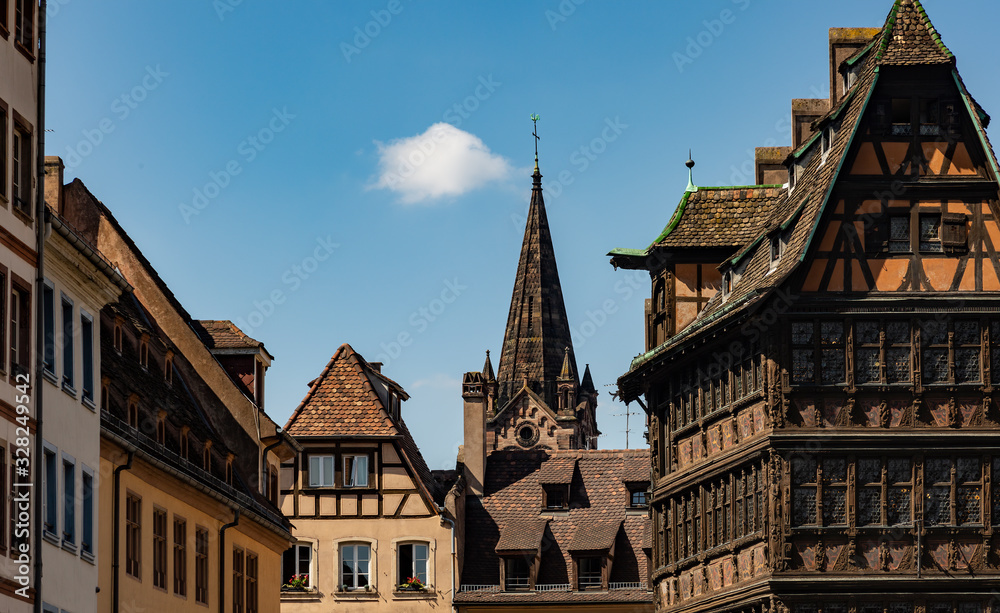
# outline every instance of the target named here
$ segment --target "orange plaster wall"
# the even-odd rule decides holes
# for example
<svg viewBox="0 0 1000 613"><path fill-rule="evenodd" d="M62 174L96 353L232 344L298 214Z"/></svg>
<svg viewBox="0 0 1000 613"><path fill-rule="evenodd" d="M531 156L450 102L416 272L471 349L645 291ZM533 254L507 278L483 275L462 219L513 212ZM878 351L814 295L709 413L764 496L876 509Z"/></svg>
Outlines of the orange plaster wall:
<svg viewBox="0 0 1000 613"><path fill-rule="evenodd" d="M873 144L866 142L861 145L858 154L852 167L851 173L858 175L881 175L882 172L876 156Z"/></svg>
<svg viewBox="0 0 1000 613"><path fill-rule="evenodd" d="M953 258L925 258L923 261L923 268L932 288L937 291L947 291L950 287L958 266L958 260ZM974 286L970 289L974 290Z"/></svg>
<svg viewBox="0 0 1000 613"><path fill-rule="evenodd" d="M841 226L841 221L831 220L828 225L822 241L819 248L820 251L828 252L832 250Z"/></svg>
<svg viewBox="0 0 1000 613"><path fill-rule="evenodd" d="M697 296L697 264L678 264L676 267L675 276L676 280L675 287L676 296L681 297L693 297Z"/></svg>
<svg viewBox="0 0 1000 613"><path fill-rule="evenodd" d="M826 266L826 259L817 259L812 264L804 282L803 283L802 290L808 292L818 291L822 276Z"/></svg>
<svg viewBox="0 0 1000 613"><path fill-rule="evenodd" d="M855 260L852 260L852 290L857 291L867 291L870 289L863 273L861 263Z"/></svg>
<svg viewBox="0 0 1000 613"><path fill-rule="evenodd" d="M909 260L904 259L888 259L884 260L871 260L869 261L876 284L876 290L887 292L897 291L902 284L908 271Z"/></svg>

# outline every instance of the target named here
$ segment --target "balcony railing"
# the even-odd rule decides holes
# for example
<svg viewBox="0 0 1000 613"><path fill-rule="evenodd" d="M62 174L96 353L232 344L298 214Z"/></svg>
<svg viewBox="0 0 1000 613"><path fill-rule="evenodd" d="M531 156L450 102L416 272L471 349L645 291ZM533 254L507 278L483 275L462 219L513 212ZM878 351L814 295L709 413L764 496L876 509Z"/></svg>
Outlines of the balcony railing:
<svg viewBox="0 0 1000 613"><path fill-rule="evenodd" d="M572 584L536 584L535 591L540 592L570 591L572 591Z"/></svg>
<svg viewBox="0 0 1000 613"><path fill-rule="evenodd" d="M464 584L460 586L460 592L482 592L497 593L503 591L500 585L488 585ZM609 590L648 590L648 584L644 582L613 582L609 584ZM573 591L573 584L535 584L534 592L548 592Z"/></svg>
<svg viewBox="0 0 1000 613"><path fill-rule="evenodd" d="M461 585L459 592L500 592L501 590L499 585L482 585L471 584L467 585Z"/></svg>
<svg viewBox="0 0 1000 613"><path fill-rule="evenodd" d="M609 589L612 590L639 589L646 590L649 588L645 582L613 582L609 584Z"/></svg>

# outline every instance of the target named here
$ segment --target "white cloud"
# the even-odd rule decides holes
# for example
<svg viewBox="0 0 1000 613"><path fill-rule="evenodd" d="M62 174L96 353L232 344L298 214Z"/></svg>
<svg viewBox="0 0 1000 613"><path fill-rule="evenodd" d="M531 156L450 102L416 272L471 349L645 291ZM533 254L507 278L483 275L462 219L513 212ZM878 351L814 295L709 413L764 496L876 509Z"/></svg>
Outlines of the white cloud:
<svg viewBox="0 0 1000 613"><path fill-rule="evenodd" d="M426 378L417 380L408 386L410 390L425 388L454 391L460 394L462 382L458 379L443 373L438 373Z"/></svg>
<svg viewBox="0 0 1000 613"><path fill-rule="evenodd" d="M375 141L380 157L378 178L369 189L388 189L398 194L402 202L409 204L442 198L459 196L494 182L506 181L511 175L513 168L509 161L503 157L492 153L480 138L446 123L435 123L422 134L385 143Z"/></svg>

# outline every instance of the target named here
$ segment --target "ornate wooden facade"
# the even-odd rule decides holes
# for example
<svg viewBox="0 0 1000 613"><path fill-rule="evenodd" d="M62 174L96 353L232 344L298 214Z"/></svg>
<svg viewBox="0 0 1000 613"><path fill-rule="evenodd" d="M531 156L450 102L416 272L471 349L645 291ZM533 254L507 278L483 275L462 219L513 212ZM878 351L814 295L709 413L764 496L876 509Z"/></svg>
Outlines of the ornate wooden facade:
<svg viewBox="0 0 1000 613"><path fill-rule="evenodd" d="M857 52L831 62L843 91L835 90L829 113L812 124L813 135L788 157L789 183L781 187L711 188L712 198L690 191L665 232L648 249L612 251L614 265L649 270L654 283L648 321L670 317L670 299L656 298L677 254L687 257L698 243L679 244L676 235L695 237L705 227L705 254L720 248L716 230L693 202L709 201L716 211L756 210L717 265L722 285L690 324L648 336L646 350L618 382L625 401L640 400L648 412L653 469L653 572L658 611L792 611L796 613L968 613L1000 610L995 594L1000 581L1000 401L1000 280L997 163L984 132L989 117L968 94L948 51L917 0L896 0L884 28L872 39L857 40Z"/></svg>

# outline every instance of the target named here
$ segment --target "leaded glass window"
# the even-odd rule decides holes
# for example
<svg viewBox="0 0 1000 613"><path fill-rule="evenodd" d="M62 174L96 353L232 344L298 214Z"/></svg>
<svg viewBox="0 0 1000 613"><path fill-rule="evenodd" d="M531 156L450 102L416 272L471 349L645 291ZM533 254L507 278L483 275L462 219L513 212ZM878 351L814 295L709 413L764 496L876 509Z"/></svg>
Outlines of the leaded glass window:
<svg viewBox="0 0 1000 613"><path fill-rule="evenodd" d="M910 220L909 216L891 216L889 226L889 251L895 253L904 253L910 251Z"/></svg>
<svg viewBox="0 0 1000 613"><path fill-rule="evenodd" d="M815 347L814 324L810 322L792 322L792 378L794 383L815 383Z"/></svg>
<svg viewBox="0 0 1000 613"><path fill-rule="evenodd" d="M949 381L949 367L948 328L946 322L929 320L921 323L923 382L928 383L943 383Z"/></svg>
<svg viewBox="0 0 1000 613"><path fill-rule="evenodd" d="M736 478L735 506L736 510L735 525L735 538L740 539L745 533L745 518L744 514L745 492L745 476L739 473Z"/></svg>
<svg viewBox="0 0 1000 613"><path fill-rule="evenodd" d="M888 608L888 613L913 613L914 609L913 603L909 602L890 602Z"/></svg>
<svg viewBox="0 0 1000 613"><path fill-rule="evenodd" d="M847 491L847 479L846 460L839 458L827 458L822 461L823 475L823 505L824 525L843 525L847 523L846 501Z"/></svg>
<svg viewBox="0 0 1000 613"><path fill-rule="evenodd" d="M1000 457L993 458L992 469L992 519L993 525L1000 525Z"/></svg>
<svg viewBox="0 0 1000 613"><path fill-rule="evenodd" d="M800 457L792 459L793 521L793 525L811 525L817 523L817 463L814 457Z"/></svg>
<svg viewBox="0 0 1000 613"><path fill-rule="evenodd" d="M940 236L940 231L941 219L940 215L921 215L919 221L919 247L921 252L942 252L942 247Z"/></svg>
<svg viewBox="0 0 1000 613"><path fill-rule="evenodd" d="M857 463L857 500L858 525L882 525L882 460L875 458L860 458Z"/></svg>
<svg viewBox="0 0 1000 613"><path fill-rule="evenodd" d="M982 522L982 470L979 458L971 457L957 458L956 465L956 519L959 524L978 524Z"/></svg>
<svg viewBox="0 0 1000 613"><path fill-rule="evenodd" d="M876 383L881 382L881 366L880 327L878 321L862 321L855 324L855 344L856 348L855 367L856 384Z"/></svg>
<svg viewBox="0 0 1000 613"><path fill-rule="evenodd" d="M821 378L823 384L843 383L845 379L845 334L843 322L821 322L820 326L821 332L820 338L821 346Z"/></svg>
<svg viewBox="0 0 1000 613"><path fill-rule="evenodd" d="M1000 322L994 322L990 324L990 360L992 377L992 381L995 385L1000 383Z"/></svg>
<svg viewBox="0 0 1000 613"><path fill-rule="evenodd" d="M955 321L955 331L954 335L955 345L955 375L957 383L975 383L981 381L980 368L980 327L979 322L966 320Z"/></svg>
<svg viewBox="0 0 1000 613"><path fill-rule="evenodd" d="M910 326L908 322L886 322L886 340L887 344L886 355L886 372L888 383L909 383L911 378L911 371L910 367L911 357Z"/></svg>

